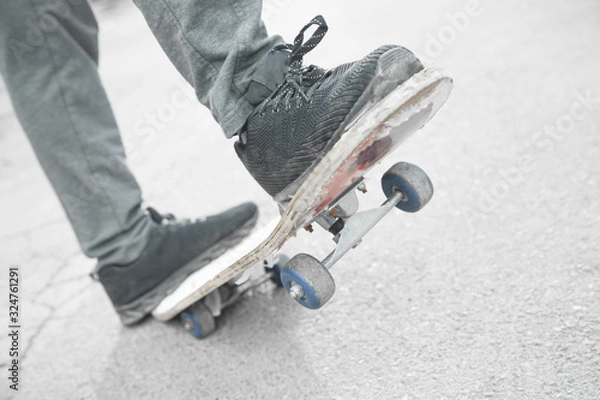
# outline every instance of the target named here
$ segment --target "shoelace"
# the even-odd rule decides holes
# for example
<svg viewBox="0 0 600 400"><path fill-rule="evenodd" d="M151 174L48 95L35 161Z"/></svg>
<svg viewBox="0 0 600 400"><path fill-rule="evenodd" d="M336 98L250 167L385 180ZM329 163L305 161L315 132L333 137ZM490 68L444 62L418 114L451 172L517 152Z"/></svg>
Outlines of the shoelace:
<svg viewBox="0 0 600 400"><path fill-rule="evenodd" d="M305 25L295 39L293 44L284 44L274 47L271 51L290 50L289 59L290 61L288 71L285 76L284 80L273 93L269 96L268 101L264 102L259 112L263 113L268 105L275 103L274 111L277 111L282 101L288 109L293 99L297 99L297 106L300 106L300 97L306 101L310 101L306 89L315 86L326 74L322 68L312 65L305 67L302 66L304 56L315 48L321 41L328 30L327 24L323 16L318 15ZM316 24L317 29L305 43L304 41L304 35L307 30Z"/></svg>

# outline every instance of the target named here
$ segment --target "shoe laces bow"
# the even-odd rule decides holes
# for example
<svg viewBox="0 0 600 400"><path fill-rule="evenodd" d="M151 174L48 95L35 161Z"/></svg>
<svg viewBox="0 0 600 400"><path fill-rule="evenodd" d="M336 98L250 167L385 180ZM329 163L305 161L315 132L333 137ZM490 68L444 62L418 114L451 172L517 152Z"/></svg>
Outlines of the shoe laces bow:
<svg viewBox="0 0 600 400"><path fill-rule="evenodd" d="M324 69L313 65L307 66L303 66L303 57L317 46L321 41L328 30L327 24L323 16L318 15L305 25L295 39L293 44L282 44L275 47L270 51L278 51L285 50L289 51L289 66L283 82L278 87L271 95L261 108L262 112L272 100L275 100L275 112L280 104L283 100L287 109L290 105L291 99L296 98L298 106L300 97L309 102L309 96L307 89L313 87L317 83L326 75ZM317 28L306 42L304 40L305 32L313 26L317 26Z"/></svg>

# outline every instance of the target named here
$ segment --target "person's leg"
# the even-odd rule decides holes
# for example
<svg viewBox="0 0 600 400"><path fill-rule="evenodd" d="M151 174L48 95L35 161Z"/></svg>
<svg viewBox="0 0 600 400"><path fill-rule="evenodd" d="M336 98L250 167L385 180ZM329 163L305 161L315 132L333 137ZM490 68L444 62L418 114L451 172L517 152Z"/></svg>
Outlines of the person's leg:
<svg viewBox="0 0 600 400"><path fill-rule="evenodd" d="M234 0L230 1L216 0L134 0L163 49L178 70L193 87L200 102L208 107L228 138L240 130L256 106L272 93L282 81L287 70L287 53L270 51L284 42L280 36L269 36L261 18L262 0Z"/></svg>
<svg viewBox="0 0 600 400"><path fill-rule="evenodd" d="M0 2L0 68L17 114L42 166L65 209L85 255L98 258L98 266L92 276L102 283L123 323L127 325L140 321L175 287L189 274L205 265L249 234L257 219L257 207L253 204L247 203L208 218L178 221L173 218L164 218L155 211L147 213L141 209L140 189L125 162L125 155L115 120L96 70L98 60L97 27L92 11L85 1L10 0Z"/></svg>
<svg viewBox="0 0 600 400"><path fill-rule="evenodd" d="M125 161L125 155L114 116L97 72L98 49L96 20L87 2L79 0L59 1L32 0L0 1L0 68L18 117L44 170L64 207L84 253L105 263L129 263L139 256L148 239L151 222L140 206L142 200L140 190Z"/></svg>

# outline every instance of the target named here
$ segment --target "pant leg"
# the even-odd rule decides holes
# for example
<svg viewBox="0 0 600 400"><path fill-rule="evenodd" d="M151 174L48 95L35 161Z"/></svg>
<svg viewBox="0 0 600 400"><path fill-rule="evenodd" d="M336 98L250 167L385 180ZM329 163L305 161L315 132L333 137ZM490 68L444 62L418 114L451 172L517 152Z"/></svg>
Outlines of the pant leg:
<svg viewBox="0 0 600 400"><path fill-rule="evenodd" d="M274 90L283 79L287 64L287 55L282 52L269 52L272 48L284 42L280 36L269 36L261 18L262 0L134 0L163 49L177 69L194 88L199 101L210 109L228 137L233 136L244 124L255 107Z"/></svg>
<svg viewBox="0 0 600 400"><path fill-rule="evenodd" d="M125 155L117 125L97 71L98 51L96 20L86 0L1 0L0 5L0 69L18 117L44 170L59 198L73 227L81 247L86 255L100 259L101 263L128 263L138 257L146 243L151 225L150 221L141 208L141 192L125 161Z"/></svg>

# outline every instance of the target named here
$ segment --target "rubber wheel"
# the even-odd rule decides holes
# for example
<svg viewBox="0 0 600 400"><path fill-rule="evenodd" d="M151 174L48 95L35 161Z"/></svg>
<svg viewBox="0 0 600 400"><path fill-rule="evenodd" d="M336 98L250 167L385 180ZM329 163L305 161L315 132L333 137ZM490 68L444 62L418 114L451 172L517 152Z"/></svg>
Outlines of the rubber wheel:
<svg viewBox="0 0 600 400"><path fill-rule="evenodd" d="M391 167L383 176L381 180L383 190L387 198L391 198L396 191L401 191L404 196L403 200L396 206L403 211L413 213L420 210L431 200L434 190L433 185L426 173L419 166L404 162L399 162Z"/></svg>
<svg viewBox="0 0 600 400"><path fill-rule="evenodd" d="M301 287L303 292L303 296L299 298L293 298L296 302L309 309L319 309L329 301L335 292L335 283L333 278L328 269L317 259L307 254L298 254L289 261L281 271L281 280L286 290L290 293L294 284Z"/></svg>
<svg viewBox="0 0 600 400"><path fill-rule="evenodd" d="M180 315L181 324L191 335L198 339L204 338L214 332L216 328L216 321L209 308L201 301L196 303L189 308L183 311Z"/></svg>

